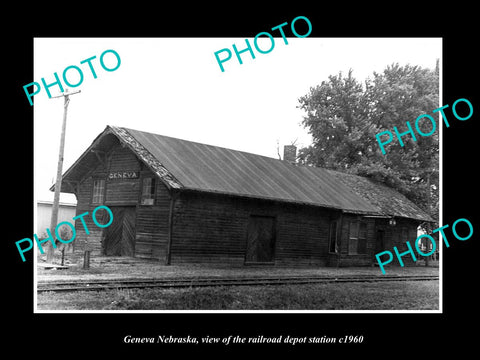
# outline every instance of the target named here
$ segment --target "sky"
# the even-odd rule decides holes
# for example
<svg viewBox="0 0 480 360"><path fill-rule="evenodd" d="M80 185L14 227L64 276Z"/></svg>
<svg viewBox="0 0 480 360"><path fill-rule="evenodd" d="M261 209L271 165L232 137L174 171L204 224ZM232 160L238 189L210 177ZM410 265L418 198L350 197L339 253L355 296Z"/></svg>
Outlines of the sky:
<svg viewBox="0 0 480 360"><path fill-rule="evenodd" d="M231 59L223 64L225 71L221 71L213 53L228 47L233 54L232 43L240 50L245 48L245 38L34 38L34 81L40 83L43 77L48 85L55 81L54 72L62 79L63 70L73 64L83 71L83 82L77 87L69 88L70 93L81 89L81 93L71 96L68 108L63 173L75 162L107 125L115 125L277 158L277 147L283 156L283 146L295 142L298 148L311 145L311 137L301 124L304 114L298 107L298 99L330 76L353 69L353 77L362 82L393 63L416 65L433 69L438 58L442 67L442 38L288 38L288 46L281 37L276 39L273 51L261 55L253 46L253 39L249 39L255 54L254 60L248 52L241 54L243 64L239 64L234 53ZM53 194L48 188L55 182L63 111L63 98L49 98L43 87L34 98L34 187L35 201L53 201ZM114 71L105 71L100 64L100 55L107 50L114 50L121 58L120 66ZM104 59L106 67L113 68L117 63L112 53L106 53ZM81 81L75 70L68 70L67 79L73 84ZM76 203L76 197L71 194L62 194L61 202ZM94 56L91 62L97 76L95 80L87 63L80 62ZM268 49L271 41L266 38L258 42L260 49ZM61 94L59 87L53 84L49 89L53 97ZM30 105L25 95L26 106Z"/></svg>

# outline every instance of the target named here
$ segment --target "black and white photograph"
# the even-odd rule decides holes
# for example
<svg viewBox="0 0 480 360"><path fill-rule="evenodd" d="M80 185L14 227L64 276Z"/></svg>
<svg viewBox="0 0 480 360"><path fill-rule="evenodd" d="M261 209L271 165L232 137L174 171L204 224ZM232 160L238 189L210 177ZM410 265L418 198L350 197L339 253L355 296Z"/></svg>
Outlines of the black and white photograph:
<svg viewBox="0 0 480 360"><path fill-rule="evenodd" d="M6 31L6 52L5 119L3 169L5 227L4 308L12 316L5 316L5 349L17 356L31 348L36 358L71 357L141 357L233 356L314 358L337 357L437 356L448 351L474 351L478 238L476 156L478 101L473 10L461 3L428 8L404 3L375 8L366 4L340 4L329 10L321 3L298 10L285 3L265 11L242 4L224 4L217 8L184 4L180 13L160 4L134 4L123 12L120 4L69 4L59 7L53 4L35 4L11 15L17 26Z"/></svg>
<svg viewBox="0 0 480 360"><path fill-rule="evenodd" d="M43 250L36 249L36 311L367 311L441 311L440 285L441 245L430 233L439 227L439 118L439 100L442 46L440 38L345 38L271 37L264 35L255 39L227 38L175 39L115 38L35 38L35 77L43 87L35 97L35 190L37 205L37 235ZM55 179L60 138L64 141L61 178ZM422 114L432 114L424 120L415 121ZM56 68L61 80L54 84ZM274 48L267 55L257 51ZM230 53L237 55L221 63ZM211 54L222 49L217 58Z"/></svg>

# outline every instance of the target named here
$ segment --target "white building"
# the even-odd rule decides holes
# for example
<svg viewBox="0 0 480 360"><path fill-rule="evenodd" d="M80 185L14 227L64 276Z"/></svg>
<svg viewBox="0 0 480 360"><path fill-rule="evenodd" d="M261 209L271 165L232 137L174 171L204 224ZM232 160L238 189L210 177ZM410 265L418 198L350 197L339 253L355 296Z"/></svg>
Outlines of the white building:
<svg viewBox="0 0 480 360"><path fill-rule="evenodd" d="M40 237L47 233L45 229L50 227L52 208L53 202L49 201L43 201L39 200L37 203L37 213L36 234ZM76 204L70 203L66 203L60 202L59 205L58 219L57 224L63 221L71 222L72 224L76 223L72 220L76 213Z"/></svg>

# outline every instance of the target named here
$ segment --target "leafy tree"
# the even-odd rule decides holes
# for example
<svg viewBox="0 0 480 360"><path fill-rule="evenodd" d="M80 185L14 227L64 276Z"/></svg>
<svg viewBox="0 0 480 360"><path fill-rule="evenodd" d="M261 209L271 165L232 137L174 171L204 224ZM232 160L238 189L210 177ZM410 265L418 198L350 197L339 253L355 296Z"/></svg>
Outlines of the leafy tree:
<svg viewBox="0 0 480 360"><path fill-rule="evenodd" d="M438 107L438 62L435 70L425 69L417 66L393 64L380 73L373 73L373 78L367 79L363 85L354 78L350 69L346 77L341 73L329 77L319 85L311 88L309 93L299 99L299 107L306 112L302 123L312 136L313 145L299 150L299 162L308 165L313 165L363 176L385 183L401 192L437 219L438 197L438 136L439 118L438 114L432 115L432 111ZM417 116L427 113L436 119L437 129L431 136L423 137L416 134L416 142L409 134L401 138L405 144L402 148L396 138L386 148L386 154L383 155L375 137L377 133L387 130L392 131L395 125L400 133L408 130L405 122L409 121L413 129ZM419 123L420 129L425 133L429 133L432 128L431 121L425 120Z"/></svg>

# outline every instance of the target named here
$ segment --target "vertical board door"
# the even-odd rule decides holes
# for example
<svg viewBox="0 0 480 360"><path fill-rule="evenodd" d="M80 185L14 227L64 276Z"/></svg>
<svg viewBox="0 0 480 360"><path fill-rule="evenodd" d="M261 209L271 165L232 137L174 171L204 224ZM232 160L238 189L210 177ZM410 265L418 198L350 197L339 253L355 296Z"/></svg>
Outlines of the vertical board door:
<svg viewBox="0 0 480 360"><path fill-rule="evenodd" d="M376 254L385 250L384 237L384 230L377 230L376 240L375 247L375 251L374 258Z"/></svg>
<svg viewBox="0 0 480 360"><path fill-rule="evenodd" d="M275 217L259 216L250 216L248 225L246 254L245 261L248 262L274 262L274 253L276 236L275 225Z"/></svg>
<svg viewBox="0 0 480 360"><path fill-rule="evenodd" d="M106 256L134 256L135 250L135 229L136 207L110 207L113 214L113 222L109 227L105 229L104 240L104 252Z"/></svg>

